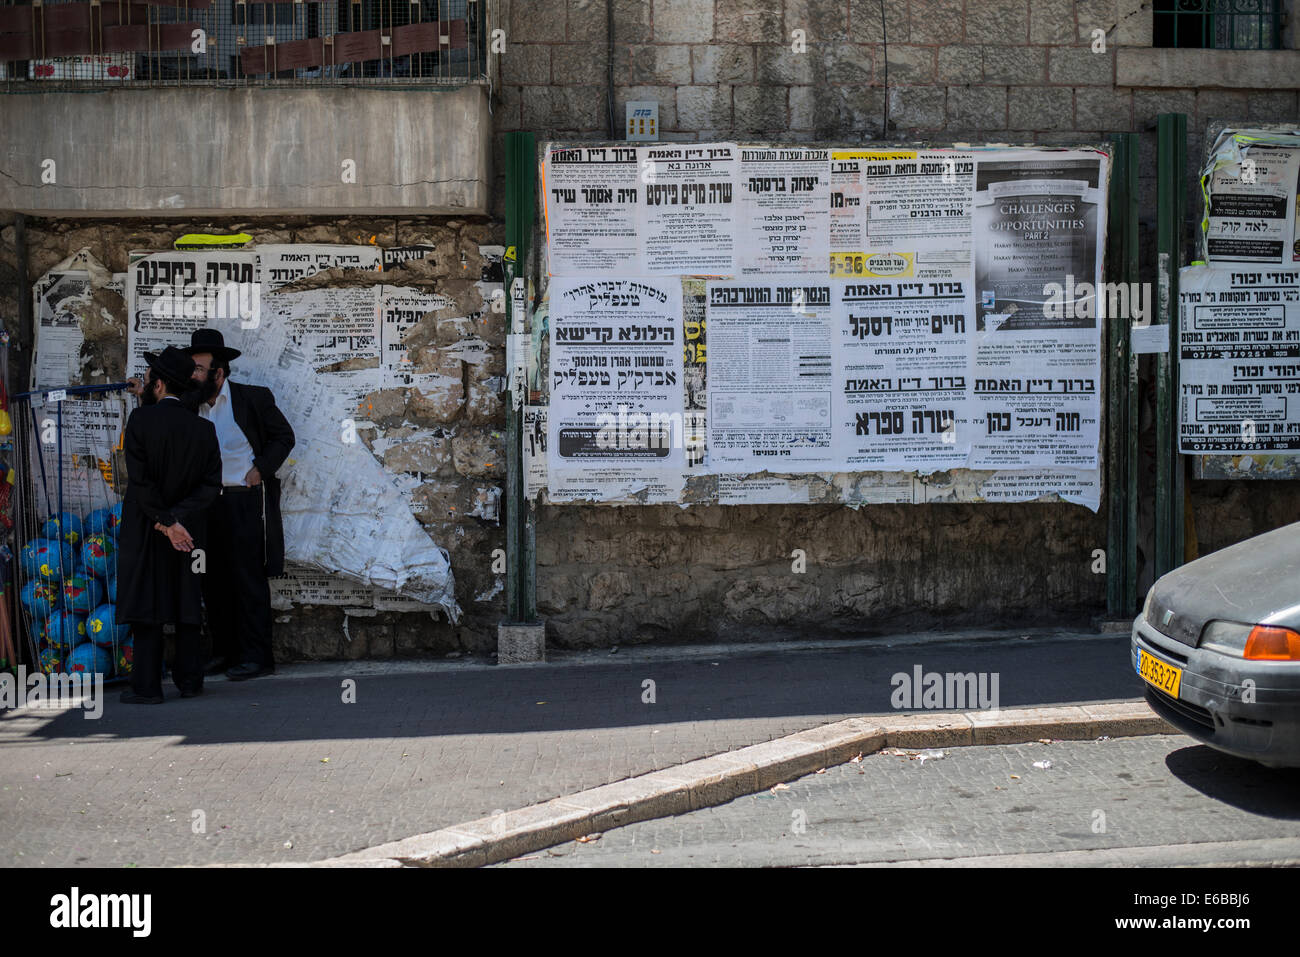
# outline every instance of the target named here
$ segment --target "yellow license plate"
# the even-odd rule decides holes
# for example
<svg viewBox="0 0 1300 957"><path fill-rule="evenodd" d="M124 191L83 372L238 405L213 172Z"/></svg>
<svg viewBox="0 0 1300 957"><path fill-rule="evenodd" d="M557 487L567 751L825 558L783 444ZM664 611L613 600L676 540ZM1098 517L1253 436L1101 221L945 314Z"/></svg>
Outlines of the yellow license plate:
<svg viewBox="0 0 1300 957"><path fill-rule="evenodd" d="M1182 673L1182 669L1166 663L1139 649L1139 661L1138 674L1143 679L1172 697L1178 698Z"/></svg>

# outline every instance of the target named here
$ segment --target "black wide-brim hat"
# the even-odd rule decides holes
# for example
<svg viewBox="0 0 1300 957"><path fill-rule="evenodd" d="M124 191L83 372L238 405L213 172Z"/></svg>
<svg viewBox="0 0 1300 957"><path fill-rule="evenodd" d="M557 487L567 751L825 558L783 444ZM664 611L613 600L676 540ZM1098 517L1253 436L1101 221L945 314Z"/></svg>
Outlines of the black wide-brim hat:
<svg viewBox="0 0 1300 957"><path fill-rule="evenodd" d="M187 382L193 377L196 367L193 358L184 351L175 347L169 346L160 353L144 352L144 358L149 367L162 377L179 382Z"/></svg>
<svg viewBox="0 0 1300 957"><path fill-rule="evenodd" d="M182 351L191 356L197 353L208 353L212 354L216 362L233 360L241 355L241 351L225 346L223 334L218 330L205 328L194 331L191 336L191 345Z"/></svg>

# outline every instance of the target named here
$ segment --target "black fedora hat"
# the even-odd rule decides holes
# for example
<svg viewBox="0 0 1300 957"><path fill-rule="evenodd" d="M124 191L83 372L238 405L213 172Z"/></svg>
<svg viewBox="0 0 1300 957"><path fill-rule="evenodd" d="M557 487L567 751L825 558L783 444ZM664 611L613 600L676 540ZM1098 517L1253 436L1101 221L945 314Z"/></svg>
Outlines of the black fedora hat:
<svg viewBox="0 0 1300 957"><path fill-rule="evenodd" d="M160 353L145 352L144 357L147 364L157 374L165 378L183 383L189 381L193 376L196 369L194 359L184 351L175 347L169 346Z"/></svg>
<svg viewBox="0 0 1300 957"><path fill-rule="evenodd" d="M197 353L211 353L217 362L233 360L241 355L240 350L225 347L223 334L219 330L205 328L196 330L191 334L191 345L183 351L192 356Z"/></svg>

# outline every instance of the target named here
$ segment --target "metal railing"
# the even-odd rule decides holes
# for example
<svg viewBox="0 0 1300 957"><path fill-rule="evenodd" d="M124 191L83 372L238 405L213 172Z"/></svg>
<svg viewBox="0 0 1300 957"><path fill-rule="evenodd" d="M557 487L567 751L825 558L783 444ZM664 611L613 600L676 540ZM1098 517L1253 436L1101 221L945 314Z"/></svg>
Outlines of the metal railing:
<svg viewBox="0 0 1300 957"><path fill-rule="evenodd" d="M11 93L60 88L75 89L173 85L233 85L464 84L488 79L488 0L294 0L276 3L245 0L0 0L0 88Z"/></svg>
<svg viewBox="0 0 1300 957"><path fill-rule="evenodd" d="M1219 49L1279 49L1281 44L1281 0L1156 0L1153 12L1154 45L1158 47L1173 47Z"/></svg>

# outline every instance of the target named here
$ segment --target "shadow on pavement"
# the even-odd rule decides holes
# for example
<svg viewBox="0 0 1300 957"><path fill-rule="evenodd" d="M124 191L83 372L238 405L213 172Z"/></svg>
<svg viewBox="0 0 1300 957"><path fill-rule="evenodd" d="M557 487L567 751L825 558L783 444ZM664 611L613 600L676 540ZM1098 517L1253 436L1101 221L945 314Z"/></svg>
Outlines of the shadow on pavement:
<svg viewBox="0 0 1300 957"><path fill-rule="evenodd" d="M210 680L201 698L182 700L166 681L167 702L161 706L123 705L117 700L122 685L105 687L105 711L99 720L86 720L80 711L63 712L28 734L28 739L119 739L179 735L188 744L562 731L788 716L819 716L831 721L862 714L894 714L892 675L921 666L924 671L998 674L999 707L1010 708L1140 698L1141 684L1129 662L1128 635L1094 639L1013 639L897 647L766 651L743 656L516 669L508 668L357 676L354 703L343 704L343 677L286 678L290 665L278 676L237 683ZM654 703L643 701L649 680L654 682Z"/></svg>
<svg viewBox="0 0 1300 957"><path fill-rule="evenodd" d="M1300 768L1270 769L1257 763L1219 752L1205 745L1198 745L1178 749L1167 756L1166 765L1172 774L1191 787L1208 797L1246 812L1278 819L1300 820Z"/></svg>

